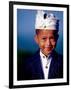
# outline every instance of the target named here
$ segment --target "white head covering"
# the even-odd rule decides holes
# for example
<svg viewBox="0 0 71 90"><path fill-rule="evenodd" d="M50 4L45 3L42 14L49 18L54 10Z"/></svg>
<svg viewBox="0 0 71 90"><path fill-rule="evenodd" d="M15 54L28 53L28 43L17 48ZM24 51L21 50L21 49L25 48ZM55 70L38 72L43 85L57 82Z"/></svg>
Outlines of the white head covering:
<svg viewBox="0 0 71 90"><path fill-rule="evenodd" d="M35 29L37 29L44 30L42 29L47 30L58 30L59 25L59 21L52 13L48 15L44 12L45 11L40 10L38 11L37 11L35 25Z"/></svg>

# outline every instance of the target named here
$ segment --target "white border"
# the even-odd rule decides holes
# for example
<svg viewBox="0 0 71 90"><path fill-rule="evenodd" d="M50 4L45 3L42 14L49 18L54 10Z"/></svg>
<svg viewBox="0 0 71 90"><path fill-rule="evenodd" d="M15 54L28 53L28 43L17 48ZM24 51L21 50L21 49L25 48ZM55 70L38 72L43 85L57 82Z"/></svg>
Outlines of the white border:
<svg viewBox="0 0 71 90"><path fill-rule="evenodd" d="M67 9L66 8L54 7L50 7L40 6L36 6L22 5L14 5L13 8L14 13L13 11L14 14L13 17L14 15L13 22L13 26L14 24L13 31L13 36L14 34L13 41L13 47L14 45L13 52L13 78L14 76L13 81L14 85L29 85L33 84L31 85L36 84L43 84L56 83L67 82L67 47L66 49L67 45L67 18L66 13L67 15ZM53 10L58 11L63 11L64 15L63 13L63 21L64 19L63 24L63 57L64 55L63 60L63 72L64 70L63 74L64 76L63 77L65 78L61 79L54 79L40 80L30 80L24 81L26 80L21 81L17 81L17 9L31 9L35 10L36 8L36 10L40 9L45 10L50 10L55 11Z"/></svg>

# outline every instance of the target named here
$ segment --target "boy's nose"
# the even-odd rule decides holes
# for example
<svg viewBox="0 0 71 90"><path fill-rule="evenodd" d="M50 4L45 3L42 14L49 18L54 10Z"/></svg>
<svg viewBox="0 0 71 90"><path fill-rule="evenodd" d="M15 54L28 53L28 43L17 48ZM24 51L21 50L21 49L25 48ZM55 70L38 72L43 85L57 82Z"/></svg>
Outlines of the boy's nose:
<svg viewBox="0 0 71 90"><path fill-rule="evenodd" d="M47 39L46 44L46 46L50 46L51 42L50 43L50 39Z"/></svg>

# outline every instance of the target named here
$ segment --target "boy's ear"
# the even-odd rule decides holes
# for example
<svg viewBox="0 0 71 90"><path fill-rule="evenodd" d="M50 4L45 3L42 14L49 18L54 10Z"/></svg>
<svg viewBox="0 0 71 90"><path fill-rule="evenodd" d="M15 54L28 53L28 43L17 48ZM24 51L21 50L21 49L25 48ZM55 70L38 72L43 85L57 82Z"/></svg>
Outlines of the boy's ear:
<svg viewBox="0 0 71 90"><path fill-rule="evenodd" d="M38 44L38 38L36 34L34 38L36 43Z"/></svg>

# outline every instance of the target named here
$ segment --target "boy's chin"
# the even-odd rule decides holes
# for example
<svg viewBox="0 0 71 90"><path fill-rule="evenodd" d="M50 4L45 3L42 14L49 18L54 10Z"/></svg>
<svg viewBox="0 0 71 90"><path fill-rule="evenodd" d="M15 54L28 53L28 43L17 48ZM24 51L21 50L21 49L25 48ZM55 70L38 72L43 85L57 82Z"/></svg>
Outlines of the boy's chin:
<svg viewBox="0 0 71 90"><path fill-rule="evenodd" d="M48 51L50 52L44 52L44 55L47 56L50 54L51 54L52 51Z"/></svg>

